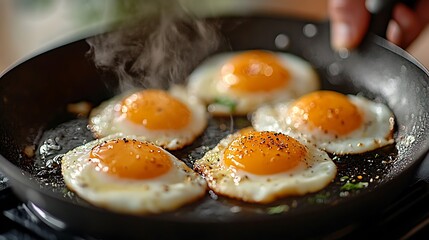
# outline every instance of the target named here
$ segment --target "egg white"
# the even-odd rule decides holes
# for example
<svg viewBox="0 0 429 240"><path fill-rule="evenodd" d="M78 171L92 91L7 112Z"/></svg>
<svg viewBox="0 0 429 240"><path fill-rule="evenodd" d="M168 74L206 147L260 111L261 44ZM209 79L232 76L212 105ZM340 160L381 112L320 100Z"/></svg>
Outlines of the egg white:
<svg viewBox="0 0 429 240"><path fill-rule="evenodd" d="M260 108L252 115L252 124L255 129L259 131L272 131L285 133L285 134L305 139L310 143L330 153L339 155L350 154L357 154L367 152L393 143L394 115L385 104L372 101L361 96L347 95L349 99L359 110L363 118L363 123L359 128L348 134L343 136L336 136L322 131L318 129L311 130L302 125L297 125L300 127L295 127L295 123L287 114L289 107L293 102L279 103L275 105L267 105Z"/></svg>
<svg viewBox="0 0 429 240"><path fill-rule="evenodd" d="M121 116L121 112L114 109L119 107L119 105L122 99L140 90L130 91L112 98L102 103L91 111L89 118L89 127L97 138L105 137L111 135L116 135L117 137L136 136L144 137L145 140L153 142L158 145L170 150L174 150L182 148L191 143L203 132L207 125L208 119L207 113L205 107L198 98L195 97L188 94L184 88L179 86L173 86L169 91L170 94L185 104L191 111L191 120L185 128L174 130L154 130L145 128L143 125L136 124ZM169 119L169 121L175 121L175 119Z"/></svg>
<svg viewBox="0 0 429 240"><path fill-rule="evenodd" d="M152 179L139 180L129 179L122 179L96 170L96 165L89 160L89 154L92 148L107 140L115 139L111 137L96 140L76 148L66 153L62 158L62 174L67 187L76 193L81 198L96 206L120 213L137 214L150 214L170 211L176 209L201 197L205 194L207 185L204 179L171 154L161 148L160 149L168 154L173 164L169 172L159 177Z"/></svg>
<svg viewBox="0 0 429 240"><path fill-rule="evenodd" d="M230 59L243 52L229 52L218 54L210 57L200 64L188 77L188 86L189 92L203 100L208 106L208 111L214 115L230 115L228 114L241 115L246 114L253 111L262 104L280 102L296 98L307 93L318 89L320 84L318 76L310 64L302 58L288 53L278 52L273 53L280 59L280 64L288 70L290 74L289 83L284 87L274 91L254 93L239 93L227 90L218 83L221 76L221 69L223 65L227 63ZM225 100L234 104L234 110L232 111L231 107L218 101Z"/></svg>
<svg viewBox="0 0 429 240"><path fill-rule="evenodd" d="M216 147L206 153L203 157L194 163L194 169L198 172L203 175L211 189L218 194L247 202L260 203L268 203L280 198L288 196L303 195L307 193L319 191L328 185L336 177L337 168L335 164L326 153L310 145L306 145L302 141L297 139L300 143L305 145L307 153L304 160L305 164L286 172L270 175L257 175L223 165L223 155L229 144L242 134L238 132L229 135L220 141Z"/></svg>

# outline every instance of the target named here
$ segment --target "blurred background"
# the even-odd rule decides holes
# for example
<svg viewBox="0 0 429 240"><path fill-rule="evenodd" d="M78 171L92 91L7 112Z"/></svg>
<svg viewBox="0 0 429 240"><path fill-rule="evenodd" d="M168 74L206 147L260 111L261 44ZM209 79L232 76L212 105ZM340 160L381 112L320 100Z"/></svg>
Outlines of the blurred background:
<svg viewBox="0 0 429 240"><path fill-rule="evenodd" d="M117 22L133 16L133 1L100 0L0 0L0 72L18 60L53 43L66 39L77 39L90 33L102 31ZM326 4L327 0L268 0L273 3L266 4L267 1L253 0L219 0L215 1L205 0L176 0L181 2L183 6L198 13L207 15L226 14L231 10L240 11L244 14L256 10L263 10L306 18L323 20L327 18ZM407 50L428 68L429 66L429 32L428 27L420 37ZM147 0L147 12L150 13L152 5L155 1Z"/></svg>

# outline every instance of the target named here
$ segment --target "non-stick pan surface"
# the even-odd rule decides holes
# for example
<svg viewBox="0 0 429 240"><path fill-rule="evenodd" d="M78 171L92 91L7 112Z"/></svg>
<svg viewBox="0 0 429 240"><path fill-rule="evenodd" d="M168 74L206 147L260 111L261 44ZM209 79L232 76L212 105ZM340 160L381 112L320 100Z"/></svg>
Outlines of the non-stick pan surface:
<svg viewBox="0 0 429 240"><path fill-rule="evenodd" d="M171 213L149 216L134 216L118 214L93 207L77 197L66 189L60 175L58 155L93 138L86 128L87 119L74 116L67 112L67 104L86 101L96 105L114 95L116 82L115 76L98 70L87 56L88 44L82 40L56 48L22 62L5 73L0 79L0 168L9 178L14 191L24 202L30 202L58 220L56 225L67 230L105 238L126 237L197 236L202 237L251 236L255 234L291 236L308 236L327 232L355 221L362 221L390 202L406 185L429 148L429 134L427 123L429 116L428 72L404 51L375 36L369 36L359 50L349 52L337 53L330 48L328 24L318 23L285 18L263 17L218 18L225 41L218 51L232 51L246 49L264 49L289 52L302 57L312 64L322 78L322 88L363 95L372 99L386 103L394 112L396 119L395 145L355 157L334 158L340 171L334 182L320 192L302 197L285 198L268 205L245 204L208 193L206 198ZM182 151L174 152L189 165L206 151L215 145L217 141L231 131L230 127L239 128L248 124L246 118L236 118L231 126L230 118L211 118L209 128L195 143ZM349 191L341 189L347 178L368 183L368 187ZM42 145L49 151L41 154ZM32 146L36 152L32 156Z"/></svg>

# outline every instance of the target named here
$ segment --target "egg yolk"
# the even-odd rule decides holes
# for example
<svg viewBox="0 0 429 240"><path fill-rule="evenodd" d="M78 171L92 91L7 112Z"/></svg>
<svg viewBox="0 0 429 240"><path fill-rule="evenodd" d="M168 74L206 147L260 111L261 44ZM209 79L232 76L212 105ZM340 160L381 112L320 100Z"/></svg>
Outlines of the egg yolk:
<svg viewBox="0 0 429 240"><path fill-rule="evenodd" d="M132 140L123 139L119 140L113 140L107 141L93 148L90 153L90 157L91 161L97 164L96 170L101 171L120 178L127 179L151 179L162 175L168 172L172 166L172 163L168 154L167 154L157 146L151 143Z"/></svg>
<svg viewBox="0 0 429 240"><path fill-rule="evenodd" d="M248 131L231 142L224 152L223 158L225 166L240 169L253 174L260 175L266 175L275 174L288 171L295 168L304 161L307 150L303 145L296 140L286 135L280 133Z"/></svg>
<svg viewBox="0 0 429 240"><path fill-rule="evenodd" d="M265 51L253 50L255 51L248 51L234 57L221 68L221 83L229 89L240 92L261 92L274 90L282 87L286 85L290 77L289 71L282 66L279 59L272 53Z"/></svg>
<svg viewBox="0 0 429 240"><path fill-rule="evenodd" d="M318 91L305 95L293 103L289 109L288 113L294 123L307 125L310 130L317 128L326 133L334 134L338 136L346 135L360 127L363 121L363 118L356 105L351 102L348 97L340 93L329 91Z"/></svg>
<svg viewBox="0 0 429 240"><path fill-rule="evenodd" d="M181 129L187 126L191 119L191 112L185 104L162 90L145 90L133 94L122 100L120 110L121 114L134 123L142 125L148 129L155 130L174 130Z"/></svg>

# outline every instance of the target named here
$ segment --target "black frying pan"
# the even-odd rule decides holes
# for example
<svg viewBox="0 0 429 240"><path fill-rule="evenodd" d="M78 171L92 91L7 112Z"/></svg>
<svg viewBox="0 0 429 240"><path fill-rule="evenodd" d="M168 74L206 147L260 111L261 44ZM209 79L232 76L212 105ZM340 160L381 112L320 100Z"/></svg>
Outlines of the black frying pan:
<svg viewBox="0 0 429 240"><path fill-rule="evenodd" d="M209 194L202 200L171 213L149 216L133 216L114 213L93 207L67 191L62 182L55 156L92 138L85 128L86 120L70 115L66 109L67 104L86 100L96 105L114 95L115 76L98 71L86 54L89 48L84 40L64 45L28 59L10 69L1 76L0 87L0 154L0 167L10 180L13 191L37 213L56 227L70 231L104 238L127 237L180 237L223 238L235 235L249 237L259 234L263 236L310 236L331 231L351 223L369 218L398 195L407 184L429 148L429 132L426 125L429 115L428 72L407 53L376 36L370 36L358 50L339 55L330 49L328 24L277 17L242 17L220 19L222 32L226 40L218 51L261 48L271 50L289 52L300 56L312 63L322 79L322 87L346 93L359 93L377 101L385 102L394 112L397 124L395 136L396 144L377 151L355 157L347 156L335 159L340 170L334 182L321 192L301 197L284 198L269 205L246 204L220 197L216 199ZM230 124L229 119L211 119L209 128L195 143L184 150L175 153L189 165L206 150L202 146L211 147L231 130L218 127L223 124ZM359 174L369 185L363 189L347 191L342 190L344 176L356 178ZM51 148L52 154L43 159L40 153L40 147L48 139L55 139L54 145L58 145L62 148ZM280 34L287 36L290 44L277 46L275 39ZM37 150L34 156L23 153L26 147L35 145ZM233 127L239 128L247 124L245 120L236 122Z"/></svg>

